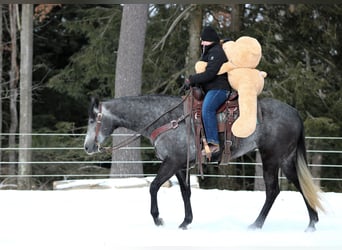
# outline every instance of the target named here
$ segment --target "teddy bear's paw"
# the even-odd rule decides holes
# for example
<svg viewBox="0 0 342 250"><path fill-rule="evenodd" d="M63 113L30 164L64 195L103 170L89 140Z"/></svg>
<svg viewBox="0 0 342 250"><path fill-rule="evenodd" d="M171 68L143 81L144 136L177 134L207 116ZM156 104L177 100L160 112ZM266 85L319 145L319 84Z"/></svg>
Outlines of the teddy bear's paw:
<svg viewBox="0 0 342 250"><path fill-rule="evenodd" d="M237 137L241 138L245 138L249 136L255 131L256 127L256 123L244 122L238 119L238 120L235 121L232 126L232 133Z"/></svg>
<svg viewBox="0 0 342 250"><path fill-rule="evenodd" d="M207 66L207 62L202 61L198 61L197 63L196 61L195 68L195 72L197 73L201 73L205 71Z"/></svg>

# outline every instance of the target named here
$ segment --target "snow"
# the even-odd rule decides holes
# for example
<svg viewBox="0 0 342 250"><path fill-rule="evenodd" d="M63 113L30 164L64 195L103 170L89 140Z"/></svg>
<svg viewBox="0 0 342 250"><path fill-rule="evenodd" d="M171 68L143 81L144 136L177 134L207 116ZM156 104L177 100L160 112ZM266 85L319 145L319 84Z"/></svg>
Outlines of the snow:
<svg viewBox="0 0 342 250"><path fill-rule="evenodd" d="M59 190L82 189L87 188L91 189L96 188L96 189L105 188L122 188L141 187L148 186L150 182L147 178L119 178L117 179L92 179L74 180L70 180L58 181L54 182L54 189Z"/></svg>
<svg viewBox="0 0 342 250"><path fill-rule="evenodd" d="M166 224L161 227L156 227L149 212L150 208L149 186L124 188L111 188L95 190L88 189L64 191L20 191L8 190L0 191L0 249L7 250L18 249L92 249L96 250L107 249L199 249L264 249L268 248L297 249L342 249L342 193L322 193L323 200L327 213L319 213L320 220L316 226L317 232L305 233L309 220L305 205L299 193L291 191L282 191L273 206L263 228L259 230L248 230L248 226L255 220L263 204L266 192L258 191L204 190L196 188L192 189L192 203L194 219L188 230L177 229L184 217L183 204L178 186L174 184L171 188L162 187L158 194L160 215Z"/></svg>

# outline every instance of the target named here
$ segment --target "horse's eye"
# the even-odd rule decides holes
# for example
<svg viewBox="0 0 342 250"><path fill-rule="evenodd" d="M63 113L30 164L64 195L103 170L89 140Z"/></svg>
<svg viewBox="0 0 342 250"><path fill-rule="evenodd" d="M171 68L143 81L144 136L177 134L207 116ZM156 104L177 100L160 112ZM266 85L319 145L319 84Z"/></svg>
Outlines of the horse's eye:
<svg viewBox="0 0 342 250"><path fill-rule="evenodd" d="M94 119L89 119L89 124L92 124L96 121Z"/></svg>

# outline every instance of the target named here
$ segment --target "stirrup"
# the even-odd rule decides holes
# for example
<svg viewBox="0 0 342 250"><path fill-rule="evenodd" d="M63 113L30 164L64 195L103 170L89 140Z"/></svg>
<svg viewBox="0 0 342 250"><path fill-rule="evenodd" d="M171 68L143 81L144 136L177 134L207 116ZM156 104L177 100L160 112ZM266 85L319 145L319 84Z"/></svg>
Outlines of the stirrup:
<svg viewBox="0 0 342 250"><path fill-rule="evenodd" d="M206 145L205 145L203 150L202 151L202 156L205 156L210 160L213 153L216 153L220 151L220 149L219 145L215 145L209 146L208 144Z"/></svg>

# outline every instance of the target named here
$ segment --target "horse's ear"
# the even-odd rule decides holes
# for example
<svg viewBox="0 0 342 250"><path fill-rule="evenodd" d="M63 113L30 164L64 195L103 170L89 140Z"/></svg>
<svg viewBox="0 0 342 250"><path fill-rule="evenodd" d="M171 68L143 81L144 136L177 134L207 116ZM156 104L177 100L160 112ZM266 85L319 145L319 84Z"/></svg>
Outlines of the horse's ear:
<svg viewBox="0 0 342 250"><path fill-rule="evenodd" d="M88 112L89 116L89 117L94 118L95 118L95 109L98 109L99 103L99 99L96 97L91 97L91 100Z"/></svg>

